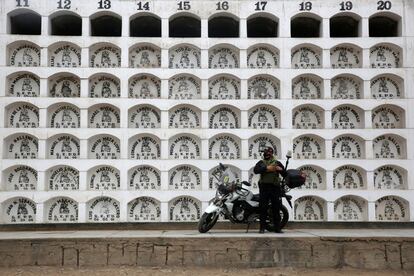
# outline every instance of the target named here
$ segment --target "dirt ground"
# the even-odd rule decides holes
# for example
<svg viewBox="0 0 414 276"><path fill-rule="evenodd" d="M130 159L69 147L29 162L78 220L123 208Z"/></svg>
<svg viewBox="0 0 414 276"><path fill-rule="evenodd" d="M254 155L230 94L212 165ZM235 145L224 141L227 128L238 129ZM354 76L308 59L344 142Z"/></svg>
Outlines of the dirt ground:
<svg viewBox="0 0 414 276"><path fill-rule="evenodd" d="M94 268L71 268L49 267L17 267L13 268L0 268L0 275L9 276L30 276L57 275L70 276L74 275L101 276L112 276L116 275L125 276L170 276L174 275L183 276L213 276L223 275L228 276L234 275L241 276L294 276L298 275L303 276L337 276L341 275L376 276L391 276L414 275L414 271L371 270L341 269L304 269L282 268L268 268L246 269L233 269L201 268L190 268L172 267L166 268L154 267L150 268L146 267L116 267Z"/></svg>

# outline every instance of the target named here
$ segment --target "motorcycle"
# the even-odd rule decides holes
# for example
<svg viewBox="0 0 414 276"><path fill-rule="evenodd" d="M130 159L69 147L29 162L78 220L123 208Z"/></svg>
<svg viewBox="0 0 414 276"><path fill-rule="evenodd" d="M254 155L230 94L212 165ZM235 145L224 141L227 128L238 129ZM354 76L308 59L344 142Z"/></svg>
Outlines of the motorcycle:
<svg viewBox="0 0 414 276"><path fill-rule="evenodd" d="M216 174L212 174L218 181L218 185L215 196L200 218L198 225L198 229L200 233L205 233L212 229L220 216L224 216L224 219L228 219L233 223L238 223L247 224L246 232L248 232L250 225L260 220L259 198L259 194L254 194L247 188L251 186L250 182L244 181L240 182L230 168L220 163ZM281 194L279 200L285 198L292 209L292 196L287 194L290 189L298 187L304 184L307 176L298 170L287 169L291 155L290 150L286 156L287 160L284 168L286 175L281 181ZM280 216L281 220L279 224L281 229L285 227L289 219L288 209L281 203ZM273 232L275 228L274 225L271 206L269 203L268 214L265 226L267 231Z"/></svg>

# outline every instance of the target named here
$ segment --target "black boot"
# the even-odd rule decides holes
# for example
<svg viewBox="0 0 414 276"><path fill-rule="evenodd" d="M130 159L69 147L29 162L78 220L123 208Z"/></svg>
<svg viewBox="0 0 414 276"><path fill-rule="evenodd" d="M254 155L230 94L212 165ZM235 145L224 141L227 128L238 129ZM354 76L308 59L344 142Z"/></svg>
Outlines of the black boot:
<svg viewBox="0 0 414 276"><path fill-rule="evenodd" d="M265 233L265 228L260 227L259 233L261 234Z"/></svg>
<svg viewBox="0 0 414 276"><path fill-rule="evenodd" d="M280 228L276 228L274 232L277 233L284 233Z"/></svg>

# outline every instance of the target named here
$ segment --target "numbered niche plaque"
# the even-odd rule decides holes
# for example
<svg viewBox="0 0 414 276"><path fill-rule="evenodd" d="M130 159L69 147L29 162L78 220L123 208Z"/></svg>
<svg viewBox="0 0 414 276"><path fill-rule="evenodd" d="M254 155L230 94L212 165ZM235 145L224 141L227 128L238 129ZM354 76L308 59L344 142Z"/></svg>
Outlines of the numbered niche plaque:
<svg viewBox="0 0 414 276"><path fill-rule="evenodd" d="M370 63L372 68L399 68L400 66L400 54L401 50L397 46L390 44L380 44L382 45L377 45L371 48L370 51Z"/></svg>
<svg viewBox="0 0 414 276"><path fill-rule="evenodd" d="M321 159L325 157L324 150L324 143L323 138L313 135L308 135L304 136L301 136L294 139L293 144L293 157L297 159Z"/></svg>
<svg viewBox="0 0 414 276"><path fill-rule="evenodd" d="M364 171L360 168L355 166L347 165L345 165L338 168L334 171L333 178L333 187L336 189L361 189L365 188L365 175Z"/></svg>
<svg viewBox="0 0 414 276"><path fill-rule="evenodd" d="M386 196L379 199L375 202L375 206L376 220L381 221L409 221L409 210L407 201L399 197L395 196Z"/></svg>
<svg viewBox="0 0 414 276"><path fill-rule="evenodd" d="M247 91L249 99L278 99L280 94L280 81L270 76L266 75L260 75L249 79L248 82L248 91Z"/></svg>
<svg viewBox="0 0 414 276"><path fill-rule="evenodd" d="M269 45L265 45L261 46L254 46L248 49L247 60L247 66L250 68L267 69L274 68L278 68L279 66L279 51Z"/></svg>
<svg viewBox="0 0 414 276"><path fill-rule="evenodd" d="M49 81L49 85L50 89L49 93L51 97L80 97L80 79L77 77L73 75L65 75L67 74L61 75L59 74L57 77L53 78Z"/></svg>
<svg viewBox="0 0 414 276"><path fill-rule="evenodd" d="M358 197L354 196L344 196L335 201L334 206L334 214L335 220L344 221L362 221L366 220L367 213L366 209L367 205L366 201Z"/></svg>
<svg viewBox="0 0 414 276"><path fill-rule="evenodd" d="M89 80L89 86L89 97L94 98L119 98L120 96L120 88L119 79L116 78L110 75L98 75Z"/></svg>
<svg viewBox="0 0 414 276"><path fill-rule="evenodd" d="M396 129L404 128L405 125L404 120L404 110L397 106L389 105L383 105L373 109L372 114L372 124L374 128L391 129L398 128Z"/></svg>
<svg viewBox="0 0 414 276"><path fill-rule="evenodd" d="M216 166L209 171L209 189L217 189L218 185L222 183L215 177L213 176L216 175L220 180L220 176L221 170L219 166ZM236 182L240 182L241 176L241 170L238 168L234 166L226 164L223 164L227 167L230 167L230 169L234 175Z"/></svg>
<svg viewBox="0 0 414 276"><path fill-rule="evenodd" d="M87 218L89 222L118 222L120 219L120 209L119 202L113 198L107 197L101 197L95 199L88 202L87 213Z"/></svg>
<svg viewBox="0 0 414 276"><path fill-rule="evenodd" d="M200 142L198 138L190 134L183 134L185 135L180 135L170 138L169 145L169 154L170 158L175 159L200 159Z"/></svg>
<svg viewBox="0 0 414 276"><path fill-rule="evenodd" d="M137 75L139 76L132 77L129 81L129 98L152 99L156 98L160 98L161 94L161 81L156 77L149 75Z"/></svg>
<svg viewBox="0 0 414 276"><path fill-rule="evenodd" d="M269 147L273 148L275 157L276 156L280 156L280 140L275 137L271 135L266 135L260 134L262 135L257 135L253 137L248 140L249 147L248 154L249 158L254 159L261 159L263 154L264 150Z"/></svg>
<svg viewBox="0 0 414 276"><path fill-rule="evenodd" d="M298 188L298 189L311 190L321 190L326 188L326 184L325 171L321 168L317 166L313 165L306 165L299 168L297 169L299 170L306 175L306 179L305 184L299 187Z"/></svg>
<svg viewBox="0 0 414 276"><path fill-rule="evenodd" d="M39 78L35 75L30 73L19 73L15 74L8 78L8 96L13 97L38 97L40 92L40 82Z"/></svg>
<svg viewBox="0 0 414 276"><path fill-rule="evenodd" d="M209 99L222 99L220 100L229 99L240 99L240 81L238 78L228 75L218 76L213 78L209 80Z"/></svg>
<svg viewBox="0 0 414 276"><path fill-rule="evenodd" d="M153 198L149 197L139 197L128 203L128 220L134 222L156 222L160 221L161 217L161 213L160 202Z"/></svg>
<svg viewBox="0 0 414 276"><path fill-rule="evenodd" d="M120 157L120 146L119 139L115 137L111 136L107 135L109 136L96 136L89 139L89 158L92 159L119 159Z"/></svg>
<svg viewBox="0 0 414 276"><path fill-rule="evenodd" d="M54 128L80 128L80 112L77 107L70 104L58 104L48 109L49 117L49 127Z"/></svg>
<svg viewBox="0 0 414 276"><path fill-rule="evenodd" d="M238 68L239 66L239 50L233 47L229 46L230 47L223 46L219 46L217 47L213 47L215 48L209 50L209 68L216 69L223 69L227 68L229 69Z"/></svg>
<svg viewBox="0 0 414 276"><path fill-rule="evenodd" d="M90 67L103 68L108 68L121 67L121 51L119 48L112 45L111 44L105 45L100 44L90 48Z"/></svg>
<svg viewBox="0 0 414 276"><path fill-rule="evenodd" d="M336 69L357 68L361 68L362 64L362 60L361 49L353 45L341 45L331 49L330 53L331 59L331 64L332 68Z"/></svg>
<svg viewBox="0 0 414 276"><path fill-rule="evenodd" d="M169 174L169 190L201 190L201 171L198 169L190 165L182 165L172 169Z"/></svg>
<svg viewBox="0 0 414 276"><path fill-rule="evenodd" d="M155 169L154 167L148 166L139 166L134 168L129 171L129 190L157 190L161 189L161 185L160 174L159 170Z"/></svg>
<svg viewBox="0 0 414 276"><path fill-rule="evenodd" d="M321 68L322 64L321 53L321 49L313 45L309 46L302 45L302 46L295 47L292 51L291 58L292 64L292 68L297 69L310 69Z"/></svg>
<svg viewBox="0 0 414 276"><path fill-rule="evenodd" d="M240 145L240 139L230 134L220 134L210 139L209 144L209 159L240 159L240 152L241 154Z"/></svg>
<svg viewBox="0 0 414 276"><path fill-rule="evenodd" d="M161 67L161 52L160 48L157 47L152 45L139 45L137 46L132 48L129 53L129 66L132 68L157 68Z"/></svg>
<svg viewBox="0 0 414 276"><path fill-rule="evenodd" d="M382 189L386 190L395 189L406 189L406 171L396 166L387 165L376 169L374 172L374 187L377 189Z"/></svg>
<svg viewBox="0 0 414 276"><path fill-rule="evenodd" d="M37 45L27 42L20 42L16 43L9 47L9 65L19 67L36 67L40 66L40 49Z"/></svg>
<svg viewBox="0 0 414 276"><path fill-rule="evenodd" d="M294 219L300 221L324 221L326 217L325 212L326 208L325 207L326 205L323 199L317 197L311 196L307 196L299 198L295 201L294 208Z"/></svg>
<svg viewBox="0 0 414 276"><path fill-rule="evenodd" d="M79 158L80 152L80 144L79 139L71 135L57 135L53 137L49 138L48 145L49 143L48 152L48 157L52 159L75 159Z"/></svg>
<svg viewBox="0 0 414 276"><path fill-rule="evenodd" d="M182 196L174 199L169 203L169 217L170 221L197 221L200 217L200 212L201 202L191 197L186 196Z"/></svg>
<svg viewBox="0 0 414 276"><path fill-rule="evenodd" d="M129 153L131 159L141 159L145 160L152 159L160 159L160 139L152 135L145 134L139 135L134 137L130 139L129 144Z"/></svg>
<svg viewBox="0 0 414 276"><path fill-rule="evenodd" d="M62 191L79 190L79 171L74 168L67 166L58 166L48 170L48 190L55 191Z"/></svg>
<svg viewBox="0 0 414 276"><path fill-rule="evenodd" d="M292 123L293 127L297 129L314 129L323 128L323 125L322 120L323 116L322 109L316 106L308 105L309 106L304 105L302 106L297 107L293 110Z"/></svg>
<svg viewBox="0 0 414 276"><path fill-rule="evenodd" d="M201 68L201 50L196 47L192 45L179 45L169 50L169 68L180 69L188 69Z"/></svg>
<svg viewBox="0 0 414 276"><path fill-rule="evenodd" d="M185 105L180 105L170 109L169 114L169 127L172 128L200 128L200 124L201 112L197 107Z"/></svg>
<svg viewBox="0 0 414 276"><path fill-rule="evenodd" d="M335 107L332 111L332 116L331 114L332 122L332 127L336 129L348 129L363 128L363 123L364 119L363 110L357 107L349 105L343 105L341 106Z"/></svg>
<svg viewBox="0 0 414 276"><path fill-rule="evenodd" d="M335 99L360 99L362 91L361 90L362 84L362 80L354 76L348 75L341 75L331 80L331 88L332 98Z"/></svg>
<svg viewBox="0 0 414 276"><path fill-rule="evenodd" d="M120 126L120 116L119 109L113 106L109 105L99 105L95 106L92 106L89 110L89 128L119 128Z"/></svg>
<svg viewBox="0 0 414 276"><path fill-rule="evenodd" d="M201 95L201 81L197 78L190 75L180 75L172 78L169 82L169 99L173 99L177 100L182 99L200 99Z"/></svg>
<svg viewBox="0 0 414 276"><path fill-rule="evenodd" d="M403 80L396 76L389 75L380 76L375 78L371 81L371 94L374 99L397 99L403 97Z"/></svg>
<svg viewBox="0 0 414 276"><path fill-rule="evenodd" d="M52 67L81 67L81 49L77 46L70 43L60 43L49 48L49 66Z"/></svg>
<svg viewBox="0 0 414 276"><path fill-rule="evenodd" d="M130 109L129 114L129 128L160 128L160 110L152 106L135 106Z"/></svg>
<svg viewBox="0 0 414 276"><path fill-rule="evenodd" d="M21 165L23 166L16 166L9 169L4 172L4 178L3 180L6 186L5 189L8 191L31 191L36 190L37 185L38 175L37 171L30 167Z"/></svg>
<svg viewBox="0 0 414 276"><path fill-rule="evenodd" d="M6 108L7 110L7 127L16 128L37 128L39 125L39 109L31 104L25 103L18 103Z"/></svg>
<svg viewBox="0 0 414 276"><path fill-rule="evenodd" d="M5 152L6 158L11 159L36 159L38 154L38 139L31 135L27 134L18 134L6 139L7 152Z"/></svg>
<svg viewBox="0 0 414 276"><path fill-rule="evenodd" d="M25 223L34 223L36 219L36 203L26 198L21 197L17 198L11 199L3 203L3 211L4 209L3 221L7 223L14 223L18 224Z"/></svg>
<svg viewBox="0 0 414 276"><path fill-rule="evenodd" d="M334 158L349 159L354 159L363 158L364 156L364 148L362 139L356 136L339 136L333 140L332 147L332 157Z"/></svg>
<svg viewBox="0 0 414 276"><path fill-rule="evenodd" d="M209 113L209 128L220 129L233 129L238 128L240 127L239 122L240 115L240 111L230 106L219 106L217 107L212 109Z"/></svg>
<svg viewBox="0 0 414 276"><path fill-rule="evenodd" d="M373 146L374 158L385 159L400 159L405 158L405 140L401 137L394 135L383 135L378 137L373 140Z"/></svg>
<svg viewBox="0 0 414 276"><path fill-rule="evenodd" d="M276 108L270 105L264 105L260 106L254 107L248 111L248 126L249 128L258 129L272 129L279 128L279 125L280 111Z"/></svg>
<svg viewBox="0 0 414 276"><path fill-rule="evenodd" d="M63 197L56 198L49 200L46 204L46 211L45 215L48 222L53 223L72 223L78 221L78 203L73 200L69 198Z"/></svg>
<svg viewBox="0 0 414 276"><path fill-rule="evenodd" d="M89 171L89 177L88 175L89 184L88 182L89 189L94 190L118 190L120 187L120 172L116 168L109 166L99 166Z"/></svg>
<svg viewBox="0 0 414 276"><path fill-rule="evenodd" d="M292 98L295 99L318 99L322 98L322 92L323 88L322 84L322 80L320 77L313 75L303 75L296 77L292 82Z"/></svg>

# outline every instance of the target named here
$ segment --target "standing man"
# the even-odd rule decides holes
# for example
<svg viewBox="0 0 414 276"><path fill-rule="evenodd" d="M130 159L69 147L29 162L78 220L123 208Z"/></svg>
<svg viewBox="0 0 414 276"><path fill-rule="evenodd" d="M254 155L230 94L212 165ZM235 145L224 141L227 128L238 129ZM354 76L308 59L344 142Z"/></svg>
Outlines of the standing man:
<svg viewBox="0 0 414 276"><path fill-rule="evenodd" d="M263 152L263 160L259 161L254 168L254 174L260 174L259 187L259 191L260 199L259 203L260 213L260 233L264 233L265 229L266 220L268 207L269 207L269 200L271 201L272 207L273 219L274 225L274 229L276 233L283 233L280 227L280 217L281 201L279 200L279 196L281 192L280 180L279 175L285 176L285 173L283 164L275 159L274 155L274 151L272 147L267 147Z"/></svg>

